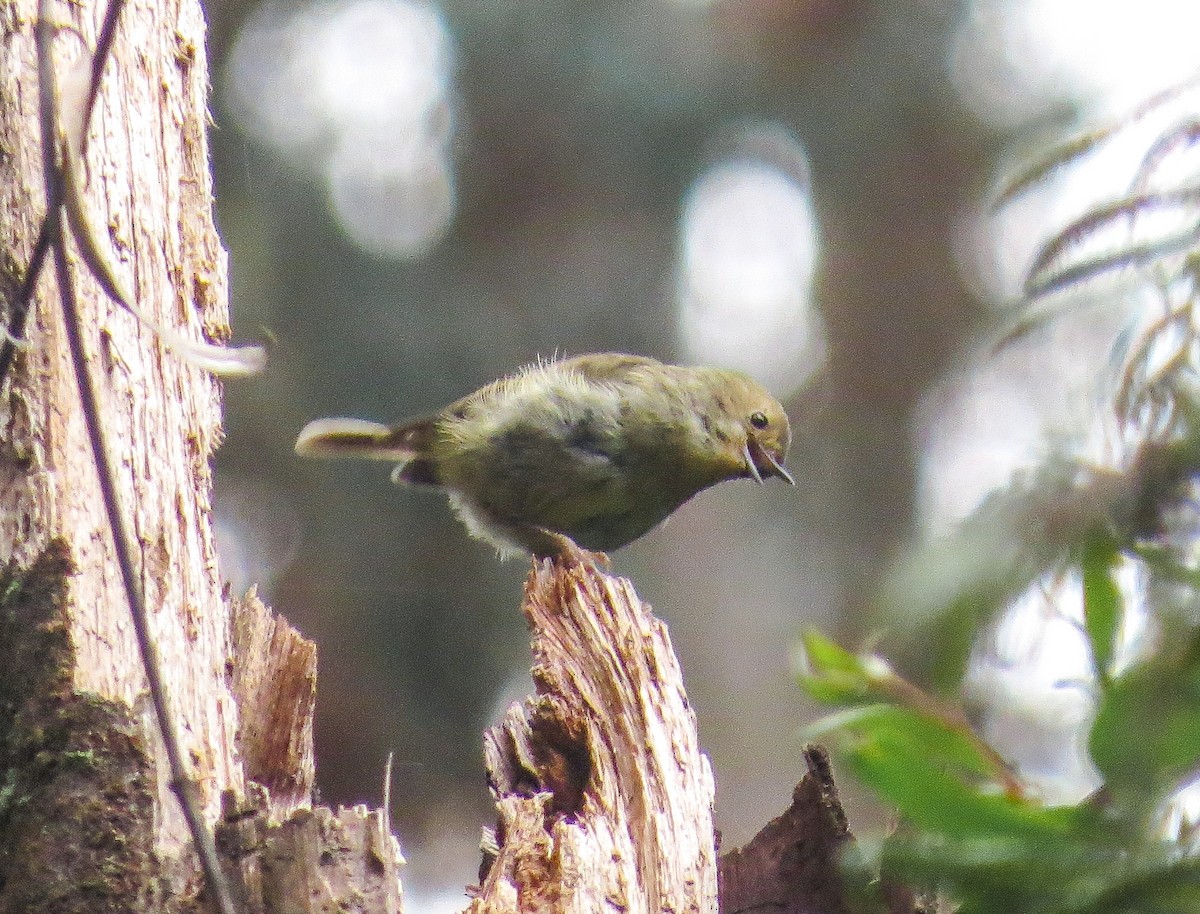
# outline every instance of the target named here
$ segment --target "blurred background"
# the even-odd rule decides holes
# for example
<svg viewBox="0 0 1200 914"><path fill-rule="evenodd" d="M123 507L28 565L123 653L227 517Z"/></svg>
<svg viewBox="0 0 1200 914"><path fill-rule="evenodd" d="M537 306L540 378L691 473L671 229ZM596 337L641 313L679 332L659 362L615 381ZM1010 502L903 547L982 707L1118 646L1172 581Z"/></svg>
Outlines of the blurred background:
<svg viewBox="0 0 1200 914"><path fill-rule="evenodd" d="M379 801L386 754L397 753L392 815L409 861L405 885L412 911L457 908L478 867L478 827L495 821L481 775L481 731L528 690L528 638L518 609L526 563L499 563L487 546L469 539L439 496L391 488L386 466L298 461L291 444L305 421L328 414L392 421L429 412L536 357L609 350L745 368L786 401L797 436L789 462L799 487L730 483L701 494L660 529L613 557L670 626L718 782L718 821L727 848L742 843L784 807L803 768L798 731L818 714L795 687L790 656L799 627L812 623L850 647L887 634L888 621L869 617L872 588L908 542L948 529L1014 473L1087 429L1075 427L1134 295L1126 288L1091 290L1101 305L995 354L986 339L1004 322L1039 243L1088 206L1126 190L1131 152L1120 143L997 209L996 180L1081 125L1122 115L1150 94L1191 76L1200 7L1191 0L906 0L443 0L209 0L218 214L232 258L234 327L245 337L266 326L278 339L266 377L227 385L227 439L218 456L217 507L225 570L237 592L252 586L320 646L317 754L324 802ZM997 662L974 670L977 691L1008 700L987 730L1051 796L1073 796L1094 782L1074 735L1086 710L1077 697L1047 710L1047 698L1079 655L1076 625L1036 598L1017 607Z"/></svg>

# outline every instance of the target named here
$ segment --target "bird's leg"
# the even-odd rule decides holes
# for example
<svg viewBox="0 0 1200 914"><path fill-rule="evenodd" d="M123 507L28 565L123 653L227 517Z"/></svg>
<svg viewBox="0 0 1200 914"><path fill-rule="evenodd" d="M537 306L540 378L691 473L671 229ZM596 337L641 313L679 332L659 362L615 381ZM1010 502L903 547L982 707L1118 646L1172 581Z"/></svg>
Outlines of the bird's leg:
<svg viewBox="0 0 1200 914"><path fill-rule="evenodd" d="M541 527L531 525L509 526L509 532L512 537L530 550L537 559L551 558L555 563L567 568L580 567L587 565L610 568L612 563L604 552L595 552L584 549L567 536Z"/></svg>
<svg viewBox="0 0 1200 914"><path fill-rule="evenodd" d="M607 569L611 568L611 562L609 556L603 552L585 550L565 535L550 533L549 535L558 541L558 550L552 557L556 563L568 568L590 565Z"/></svg>

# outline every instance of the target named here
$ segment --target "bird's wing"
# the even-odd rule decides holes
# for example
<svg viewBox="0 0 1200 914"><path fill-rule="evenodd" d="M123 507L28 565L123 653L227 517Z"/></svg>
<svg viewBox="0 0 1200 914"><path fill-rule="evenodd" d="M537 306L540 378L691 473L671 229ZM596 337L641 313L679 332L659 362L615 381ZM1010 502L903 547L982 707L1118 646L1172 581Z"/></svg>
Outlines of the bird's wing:
<svg viewBox="0 0 1200 914"><path fill-rule="evenodd" d="M661 363L651 358L619 353L596 353L573 357L554 364L557 369L576 372L588 379L599 382L612 382L619 383L627 379L632 372L642 369L663 367Z"/></svg>
<svg viewBox="0 0 1200 914"><path fill-rule="evenodd" d="M583 382L619 384L629 379L635 370L662 367L660 362L646 357L615 353L595 353L559 360L539 360L464 397L447 407L443 412L451 424L480 409L491 409L514 398L520 400L530 393L540 394L546 390L545 383L548 379L574 378Z"/></svg>

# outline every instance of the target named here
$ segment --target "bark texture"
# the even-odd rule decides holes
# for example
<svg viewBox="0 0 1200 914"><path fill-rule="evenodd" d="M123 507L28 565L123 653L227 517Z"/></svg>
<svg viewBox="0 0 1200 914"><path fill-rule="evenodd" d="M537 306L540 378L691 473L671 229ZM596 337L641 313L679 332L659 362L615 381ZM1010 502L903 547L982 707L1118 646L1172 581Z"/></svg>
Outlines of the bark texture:
<svg viewBox="0 0 1200 914"><path fill-rule="evenodd" d="M88 352L118 473L117 485L140 555L140 574L174 704L210 817L217 815L221 790L245 791L243 771L235 756L237 716L225 669L232 647L209 514L210 458L220 439L219 390L214 380L168 353L128 314L108 302L85 271L76 269ZM192 332L227 331L226 259L214 229L205 129L207 89L202 19L196 2L167 0L126 7L90 132L86 170L89 208L129 288L153 313ZM65 578L61 608L70 646L70 688L131 710L152 744L153 714L142 700L145 684L84 429L51 272L45 271L29 326L30 348L19 357L0 404L0 555L19 568L32 568L54 542L63 543L76 573ZM0 168L0 232L11 272L22 269L44 210L33 31L37 10L32 0L10 0L0 61ZM62 86L96 35L103 4L58 4L54 15L80 31L61 30L54 47ZM188 842L174 804L163 804L155 848L166 860L183 856ZM150 774L164 785L167 777L152 746Z"/></svg>
<svg viewBox="0 0 1200 914"><path fill-rule="evenodd" d="M146 847L164 878L161 897L187 897L197 890L184 823L169 793L143 674L92 464L52 277L45 272L28 326L29 348L19 356L0 400L0 552L17 582L50 566L60 569L52 600L30 606L43 625L63 633L63 646L32 675L55 682L62 704L55 710L64 747L104 742L103 730L120 722L130 741L121 757L123 776L152 798L133 844ZM87 349L117 470L116 482L136 543L151 625L164 662L172 705L211 819L217 816L221 791L245 792L245 779L237 753L237 711L226 674L232 647L209 514L210 457L220 438L219 392L214 380L165 352L128 314L113 307L82 270L76 270ZM226 329L226 262L213 225L205 132L206 82L202 19L196 2L127 7L90 130L86 170L89 208L129 287L151 311L196 333ZM27 260L44 208L33 29L38 10L32 0L12 0L4 6L0 88L0 237L5 239L5 292L10 294ZM61 29L54 48L60 84L69 88L104 13L100 4L56 5L53 15L76 30ZM5 737L10 749L46 730L47 721L22 701L25 683L15 682L14 706L25 708ZM81 700L105 720L62 717ZM105 751L93 751L98 771L119 760ZM112 888L101 879L91 888L102 896ZM123 802L109 792L114 816ZM73 841L54 845L67 856ZM43 783L47 798L59 788ZM22 910L12 895L9 910Z"/></svg>
<svg viewBox="0 0 1200 914"><path fill-rule="evenodd" d="M485 735L486 768L500 817L470 912L716 911L717 866L712 814L714 787L709 761L700 751L695 722L665 625L640 601L629 582L585 565L565 569L539 562L528 580L523 608L533 634L535 696L510 709L501 725Z"/></svg>
<svg viewBox="0 0 1200 914"><path fill-rule="evenodd" d="M720 861L720 909L723 914L805 914L810 911L822 914L845 914L847 906L837 859L850 835L829 766L828 757L823 749L811 745L805 752L809 771L794 790L792 804L784 813L766 825L747 845L724 855Z"/></svg>
<svg viewBox="0 0 1200 914"><path fill-rule="evenodd" d="M234 645L233 688L241 714L239 746L247 777L270 792L266 801L272 815L281 820L294 810L308 805L314 787L313 722L316 697L316 645L304 639L284 620L274 616L253 593L233 604L232 628Z"/></svg>

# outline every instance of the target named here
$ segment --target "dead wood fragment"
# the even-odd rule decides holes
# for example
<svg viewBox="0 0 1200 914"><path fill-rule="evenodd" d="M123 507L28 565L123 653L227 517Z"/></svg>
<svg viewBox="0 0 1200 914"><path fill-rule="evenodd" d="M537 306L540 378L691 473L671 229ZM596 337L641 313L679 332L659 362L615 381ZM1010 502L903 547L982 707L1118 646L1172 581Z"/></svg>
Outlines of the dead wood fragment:
<svg viewBox="0 0 1200 914"><path fill-rule="evenodd" d="M847 909L838 863L838 856L846 842L851 839L844 812L840 804L825 749L811 745L804 752L809 771L795 788L791 806L781 815L769 823L745 846L725 854L720 860L720 911L724 914L740 914L750 910L767 914L811 914L843 914Z"/></svg>
<svg viewBox="0 0 1200 914"><path fill-rule="evenodd" d="M486 768L499 813L494 855L486 863L469 912L503 912L690 911L707 913L716 911L716 852L712 816L714 786L708 759L700 752L695 721L665 625L639 599L629 581L606 574L588 563L563 568L546 562L535 564L526 586L524 609L533 637L535 696L510 708L503 722L485 735Z"/></svg>

